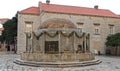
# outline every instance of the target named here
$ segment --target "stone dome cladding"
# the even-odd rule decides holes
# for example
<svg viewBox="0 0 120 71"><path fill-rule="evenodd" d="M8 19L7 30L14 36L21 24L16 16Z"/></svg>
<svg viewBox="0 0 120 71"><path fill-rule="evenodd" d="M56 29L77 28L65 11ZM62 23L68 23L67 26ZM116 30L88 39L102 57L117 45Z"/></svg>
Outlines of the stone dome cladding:
<svg viewBox="0 0 120 71"><path fill-rule="evenodd" d="M76 28L76 26L70 21L65 19L61 19L53 18L55 19L50 19L42 23L42 25L40 27L41 29L45 28L43 29L48 28Z"/></svg>

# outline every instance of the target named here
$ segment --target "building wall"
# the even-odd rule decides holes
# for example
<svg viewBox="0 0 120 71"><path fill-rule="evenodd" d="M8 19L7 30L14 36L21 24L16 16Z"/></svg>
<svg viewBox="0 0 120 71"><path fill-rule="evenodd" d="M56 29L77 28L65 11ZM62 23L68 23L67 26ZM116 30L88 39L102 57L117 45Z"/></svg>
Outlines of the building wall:
<svg viewBox="0 0 120 71"><path fill-rule="evenodd" d="M28 21L28 22L31 21L33 22L33 30L36 30L39 26L40 22L39 21L39 15L30 15L26 14L28 15L24 14L18 14L18 31L17 44L17 48L18 46L17 51L19 53L26 51L26 41L25 28L25 22Z"/></svg>
<svg viewBox="0 0 120 71"><path fill-rule="evenodd" d="M120 19L114 18L101 17L87 16L76 15L70 14L65 14L51 13L44 13L44 15L40 18L42 19L41 23L49 19L54 18L61 18L70 20L72 22L79 28L79 26L77 24L78 22L83 23L82 29L83 27L83 32L88 33L90 33L90 40L91 38L90 43L90 47L92 53L95 49L96 50L99 51L104 54L105 52L105 43L106 39L109 34L109 24L114 25L114 33L115 33L119 32L120 28L119 29L120 25ZM99 31L100 29L99 35L95 35L95 28L94 23L98 23L100 24L99 27Z"/></svg>
<svg viewBox="0 0 120 71"><path fill-rule="evenodd" d="M105 52L105 44L106 38L109 34L109 24L114 25L114 33L116 33L120 31L120 19L116 18L101 17L93 16L86 16L80 15L70 14L54 13L42 12L40 16L32 15L25 15L19 14L18 19L19 19L18 23L19 21L18 28L18 50L19 48L18 52L23 51L25 51L25 44L26 46L25 37L24 30L25 26L24 23L25 25L24 21L29 21L29 20L34 22L34 26L33 24L34 29L33 30L37 29L38 27L39 29L40 24L41 24L45 21L49 19L59 18L71 20L70 21L73 23L77 26L78 29L79 27L77 23L83 23L82 28L83 28L83 32L88 33L90 33L90 49L92 53L95 50L100 51L103 55ZM98 23L99 24L99 28L100 30L99 35L95 35L95 28L94 23ZM22 41L24 42L21 42ZM21 49L22 48L24 49Z"/></svg>

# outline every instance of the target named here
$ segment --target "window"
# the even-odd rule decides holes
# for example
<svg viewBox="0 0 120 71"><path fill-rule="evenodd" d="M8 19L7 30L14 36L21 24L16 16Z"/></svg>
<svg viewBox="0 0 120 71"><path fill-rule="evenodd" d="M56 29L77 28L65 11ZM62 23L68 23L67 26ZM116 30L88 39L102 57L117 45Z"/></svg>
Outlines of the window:
<svg viewBox="0 0 120 71"><path fill-rule="evenodd" d="M99 29L97 28L95 28L95 33L96 35L99 34Z"/></svg>
<svg viewBox="0 0 120 71"><path fill-rule="evenodd" d="M79 32L83 32L83 24L85 23L77 22L77 27L78 25Z"/></svg>
<svg viewBox="0 0 120 71"><path fill-rule="evenodd" d="M114 25L110 25L109 23L109 34L114 34Z"/></svg>
<svg viewBox="0 0 120 71"><path fill-rule="evenodd" d="M25 23L25 31L28 32L32 32L33 28L33 22L28 21L26 22Z"/></svg>
<svg viewBox="0 0 120 71"><path fill-rule="evenodd" d="M96 35L100 35L100 24L98 23L94 23L94 34Z"/></svg>
<svg viewBox="0 0 120 71"><path fill-rule="evenodd" d="M60 42L56 41L45 41L45 53L49 53L54 54L55 53L59 53L59 48L58 45L59 47L58 43Z"/></svg>

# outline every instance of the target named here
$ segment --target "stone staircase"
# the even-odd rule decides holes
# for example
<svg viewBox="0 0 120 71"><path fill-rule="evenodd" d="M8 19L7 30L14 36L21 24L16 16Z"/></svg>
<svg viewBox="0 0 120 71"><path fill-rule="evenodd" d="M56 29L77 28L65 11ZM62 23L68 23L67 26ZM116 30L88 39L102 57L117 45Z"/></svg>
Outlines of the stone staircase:
<svg viewBox="0 0 120 71"><path fill-rule="evenodd" d="M95 65L100 63L103 61L97 60L86 61L78 62L38 62L28 61L24 61L19 59L15 59L14 63L21 65L33 66L36 67L54 67L59 68L72 67L80 67L84 66Z"/></svg>

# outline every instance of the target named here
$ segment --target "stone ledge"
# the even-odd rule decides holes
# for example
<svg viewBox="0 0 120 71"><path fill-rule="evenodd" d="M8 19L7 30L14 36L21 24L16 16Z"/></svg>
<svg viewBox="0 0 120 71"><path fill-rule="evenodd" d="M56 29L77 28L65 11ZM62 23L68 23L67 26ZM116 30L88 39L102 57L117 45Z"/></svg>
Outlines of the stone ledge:
<svg viewBox="0 0 120 71"><path fill-rule="evenodd" d="M60 54L49 54L35 53L21 53L21 60L27 61L31 61L42 62L57 62L55 61L69 62L76 61L76 60L80 62L81 61L85 61L94 60L95 59L93 54L91 53L83 53L77 54L69 53L65 53L58 55Z"/></svg>
<svg viewBox="0 0 120 71"><path fill-rule="evenodd" d="M95 65L100 63L103 61L97 60L86 61L78 62L38 62L28 61L24 61L19 59L15 59L15 61L12 61L15 63L21 65L31 66L38 67L55 67L59 68L72 67L80 67L84 66Z"/></svg>

